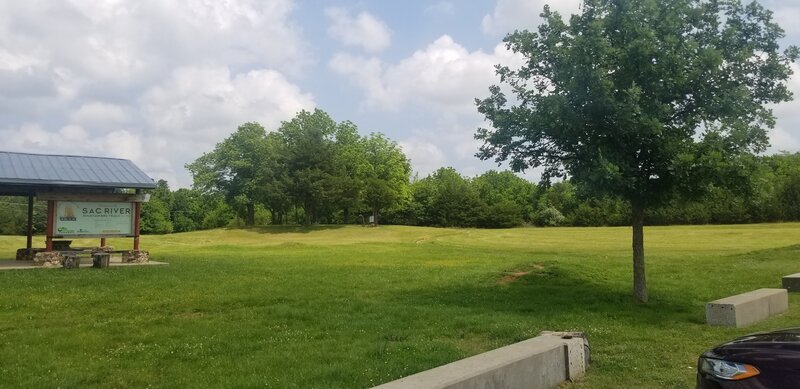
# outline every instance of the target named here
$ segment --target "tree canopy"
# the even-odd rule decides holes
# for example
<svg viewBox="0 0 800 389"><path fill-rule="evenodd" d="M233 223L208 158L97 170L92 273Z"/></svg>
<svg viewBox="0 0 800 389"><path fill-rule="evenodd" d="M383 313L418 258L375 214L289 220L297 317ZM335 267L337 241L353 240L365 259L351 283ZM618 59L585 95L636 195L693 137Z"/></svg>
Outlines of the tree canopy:
<svg viewBox="0 0 800 389"><path fill-rule="evenodd" d="M543 180L569 175L597 195L619 196L630 204L633 233L634 294L639 301L647 301L643 232L645 209L663 205L680 194L697 194L712 184L722 186L745 181L747 157L764 150L768 142L766 129L774 126L774 118L768 104L788 101L792 97L785 84L791 74L790 63L799 57L796 46L780 52L778 41L785 33L772 19L772 13L754 2L744 6L739 0L584 0L580 12L567 22L546 6L542 15L544 21L537 31L516 31L504 38L508 48L525 56L525 64L517 69L498 66L498 75L509 91L492 85L489 97L475 102L493 128L480 128L475 137L485 142L477 155L483 159L508 160L515 172L532 167L544 168Z"/></svg>
<svg viewBox="0 0 800 389"><path fill-rule="evenodd" d="M214 193L221 194L229 206L243 216L246 225L254 225L258 206L267 209L274 224L283 223L291 208L297 217L302 213L304 224L312 224L321 221L332 223L340 219L345 223L350 222L352 212L367 207L377 218L379 211L397 206L407 197L410 171L410 163L397 144L380 134L361 136L356 125L350 121L336 122L324 111L317 109L312 112L302 111L274 131L268 133L259 123L245 123L212 150L187 166L194 178L194 188L207 194Z"/></svg>

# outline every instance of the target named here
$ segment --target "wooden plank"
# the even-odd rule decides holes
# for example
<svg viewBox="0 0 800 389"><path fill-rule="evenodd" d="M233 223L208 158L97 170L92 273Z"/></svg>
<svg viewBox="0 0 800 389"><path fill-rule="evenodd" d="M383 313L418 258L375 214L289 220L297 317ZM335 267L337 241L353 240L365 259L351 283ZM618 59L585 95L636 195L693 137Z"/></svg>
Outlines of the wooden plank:
<svg viewBox="0 0 800 389"><path fill-rule="evenodd" d="M150 194L103 194L89 193L85 194L71 193L37 193L37 200L79 201L112 202L133 202L137 203L149 201Z"/></svg>
<svg viewBox="0 0 800 389"><path fill-rule="evenodd" d="M82 238L101 238L105 237L112 238L132 238L136 235L128 234L77 234L75 235L54 235L53 238L63 239Z"/></svg>

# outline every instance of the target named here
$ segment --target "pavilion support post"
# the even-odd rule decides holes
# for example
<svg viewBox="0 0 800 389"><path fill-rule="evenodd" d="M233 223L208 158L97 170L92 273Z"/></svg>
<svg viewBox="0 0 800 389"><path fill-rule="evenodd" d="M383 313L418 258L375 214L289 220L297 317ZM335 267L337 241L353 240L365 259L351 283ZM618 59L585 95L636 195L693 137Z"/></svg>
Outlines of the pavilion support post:
<svg viewBox="0 0 800 389"><path fill-rule="evenodd" d="M134 240L133 251L139 251L140 235L140 226L141 206L141 202L134 202Z"/></svg>
<svg viewBox="0 0 800 389"><path fill-rule="evenodd" d="M28 195L28 209L27 232L27 242L26 249L32 249L33 231L33 205L34 197L32 193Z"/></svg>
<svg viewBox="0 0 800 389"><path fill-rule="evenodd" d="M46 251L53 251L53 241L56 209L54 200L48 200L47 204L48 208L47 215L46 243Z"/></svg>

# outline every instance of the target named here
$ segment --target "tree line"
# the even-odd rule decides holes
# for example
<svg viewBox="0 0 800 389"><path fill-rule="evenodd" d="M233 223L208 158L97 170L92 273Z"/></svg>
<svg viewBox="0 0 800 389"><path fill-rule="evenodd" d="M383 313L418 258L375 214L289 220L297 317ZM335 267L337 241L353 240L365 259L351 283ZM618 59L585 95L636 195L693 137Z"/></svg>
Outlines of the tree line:
<svg viewBox="0 0 800 389"><path fill-rule="evenodd" d="M576 180L569 179L547 185L531 182L509 171L490 171L474 177L467 177L450 167L443 167L422 178L412 176L404 185L401 196L390 206L380 209L380 222L384 224L449 227L507 228L527 225L544 227L561 226L629 226L631 217L630 204L622 198L610 196L597 196ZM711 185L701 198L677 197L665 205L648 210L644 218L648 225L729 224L800 221L800 153L783 153L753 158L747 169L751 178L745 188L730 189ZM247 207L242 205L241 197L227 195L221 191L204 192L195 188L170 191L166 182L161 180L143 209L142 230L146 233L184 232L198 229L247 226ZM318 222L332 224L367 224L373 209L362 199L352 199L349 220L341 206L349 201L328 197L318 205ZM291 193L285 192L288 204L284 212L274 217L267 204L254 202L253 225L282 224L306 224L308 220L301 201L293 202Z"/></svg>
<svg viewBox="0 0 800 389"><path fill-rule="evenodd" d="M269 133L257 123L245 123L212 150L187 166L194 176L194 187L171 190L166 180L159 180L149 202L143 204L141 229L144 234L160 234L217 228L275 224L369 224L369 216L383 224L450 227L507 228L526 225L539 226L625 226L630 224L631 207L623 198L606 195L599 196L577 180L569 179L549 184L531 182L509 171L491 171L469 178L451 167L443 167L424 177L411 176L409 161L397 144L381 134L359 135L357 127L351 122L336 123L321 110L312 112L302 112L275 131ZM724 224L800 221L800 153L783 153L770 156L754 157L741 167L741 174L749 176L745 186L725 187L709 184L700 198L677 196L664 205L650 209L645 216L647 225ZM27 222L27 197L0 197L0 235L20 235L25 233ZM35 202L34 230L39 233L45 231L46 207L44 202Z"/></svg>

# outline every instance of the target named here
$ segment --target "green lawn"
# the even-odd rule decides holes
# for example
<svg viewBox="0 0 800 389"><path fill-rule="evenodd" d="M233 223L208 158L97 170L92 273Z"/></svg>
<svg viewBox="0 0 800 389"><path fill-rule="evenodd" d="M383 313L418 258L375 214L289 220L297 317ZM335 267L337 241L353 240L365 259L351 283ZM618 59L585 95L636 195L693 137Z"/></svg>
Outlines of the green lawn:
<svg viewBox="0 0 800 389"><path fill-rule="evenodd" d="M800 324L800 296L790 296L790 312L746 329L713 328L704 324L704 305L707 301L762 287L779 287L781 275L800 272L800 224L730 226L656 227L645 229L651 303L644 305L633 303L631 296L630 228L525 228L506 230L443 229L403 227L334 227L225 230L143 237L142 244L154 260L170 262L170 266L68 270L64 269L0 271L0 387L195 387L199 386L336 387L367 387L531 337L543 330L572 330L588 332L595 360L587 377L569 388L638 387L693 387L696 356L705 349L724 340L754 331ZM0 237L0 257L13 258L14 249L24 246L24 238ZM130 247L130 241L111 241L118 248ZM516 279L507 274L530 272Z"/></svg>

